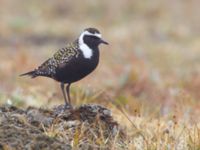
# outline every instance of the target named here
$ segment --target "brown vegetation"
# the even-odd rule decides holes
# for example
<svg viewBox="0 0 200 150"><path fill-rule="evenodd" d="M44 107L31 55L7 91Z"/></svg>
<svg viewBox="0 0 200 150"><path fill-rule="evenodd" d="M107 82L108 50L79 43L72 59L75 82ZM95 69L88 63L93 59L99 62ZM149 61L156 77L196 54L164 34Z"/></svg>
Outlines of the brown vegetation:
<svg viewBox="0 0 200 150"><path fill-rule="evenodd" d="M72 99L73 105L77 106L88 103L97 103L102 105L112 111L113 117L120 125L127 136L123 143L129 149L177 149L181 150L190 149L200 149L200 96L199 92L200 84L200 72L199 68L200 60L200 17L199 0L193 0L189 1L169 0L141 1L141 0L106 1L108 0L94 1L87 0L79 1L57 1L49 0L41 1L37 0L31 1L24 0L16 1L1 0L0 5L0 92L0 104L11 103L18 107L26 107L30 106L39 107L47 107L51 111L52 106L58 105L63 103L63 99L59 89L59 85L54 81L44 78L38 78L33 80L19 77L20 73L33 68L40 64L51 55L56 49L75 39L83 28L91 26L98 28L102 32L103 36L110 44L108 47L101 47L101 57L100 64L94 73L72 86ZM115 145L120 149L121 145ZM52 129L47 128L48 131Z"/></svg>

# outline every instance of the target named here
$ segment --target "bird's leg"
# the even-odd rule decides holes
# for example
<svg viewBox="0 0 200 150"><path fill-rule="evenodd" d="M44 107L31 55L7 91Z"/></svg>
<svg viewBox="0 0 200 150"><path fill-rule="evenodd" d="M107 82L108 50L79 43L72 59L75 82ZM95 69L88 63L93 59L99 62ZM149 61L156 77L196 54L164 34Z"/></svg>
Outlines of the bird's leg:
<svg viewBox="0 0 200 150"><path fill-rule="evenodd" d="M64 89L64 83L61 83L61 87L64 98L65 102L65 106L69 105L68 104L66 97L66 95Z"/></svg>
<svg viewBox="0 0 200 150"><path fill-rule="evenodd" d="M68 100L69 105L71 105L70 90L70 84L71 86L70 82L66 87L67 98Z"/></svg>

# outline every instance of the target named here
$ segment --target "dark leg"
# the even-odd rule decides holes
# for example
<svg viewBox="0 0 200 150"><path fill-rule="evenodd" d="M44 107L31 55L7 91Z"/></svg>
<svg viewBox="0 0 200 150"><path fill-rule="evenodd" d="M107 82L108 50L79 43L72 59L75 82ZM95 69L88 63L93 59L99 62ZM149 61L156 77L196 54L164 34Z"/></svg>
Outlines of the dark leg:
<svg viewBox="0 0 200 150"><path fill-rule="evenodd" d="M65 105L68 105L67 98L66 100L66 95L64 89L64 83L61 83L61 87L64 98L65 102Z"/></svg>
<svg viewBox="0 0 200 150"><path fill-rule="evenodd" d="M70 82L66 87L67 98L68 100L69 105L71 105L70 90Z"/></svg>

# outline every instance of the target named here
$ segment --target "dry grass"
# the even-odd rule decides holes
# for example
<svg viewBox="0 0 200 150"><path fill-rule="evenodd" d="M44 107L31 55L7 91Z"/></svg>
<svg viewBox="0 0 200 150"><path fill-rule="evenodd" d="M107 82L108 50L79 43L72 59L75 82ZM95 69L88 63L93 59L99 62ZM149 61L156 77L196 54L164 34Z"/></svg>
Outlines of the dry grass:
<svg viewBox="0 0 200 150"><path fill-rule="evenodd" d="M49 107L63 103L63 99L58 84L51 80L43 78L39 78L34 80L18 77L19 74L35 67L41 63L53 53L58 48L64 46L66 42L73 40L83 28L90 26L94 26L100 29L104 37L111 44L107 47L101 47L101 60L98 69L92 74L85 79L77 83L72 86L72 97L74 106L87 103L98 103L103 105L112 110L114 117L126 131L127 137L125 144L128 149L183 149L200 149L200 96L199 92L200 84L200 72L199 68L200 60L200 40L199 36L200 32L200 12L198 0L186 1L169 1L165 0L145 1L136 0L131 2L127 0L116 2L103 0L98 2L87 0L73 2L68 0L62 1L29 1L23 0L10 2L5 0L0 1L0 34L0 103L10 103L22 107L33 106L40 107L44 106ZM55 136L52 128L46 130L47 135ZM120 145L113 144L112 149L121 149Z"/></svg>

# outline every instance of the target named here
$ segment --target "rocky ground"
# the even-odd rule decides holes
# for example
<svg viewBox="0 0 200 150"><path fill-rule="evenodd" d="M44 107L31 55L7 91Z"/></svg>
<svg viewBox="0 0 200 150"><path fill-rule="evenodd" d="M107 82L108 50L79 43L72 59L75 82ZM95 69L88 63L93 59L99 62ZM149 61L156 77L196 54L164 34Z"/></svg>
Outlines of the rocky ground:
<svg viewBox="0 0 200 150"><path fill-rule="evenodd" d="M9 149L14 149L18 150L23 149L66 149L66 150L74 148L79 149L111 149L115 145L121 145L123 149L123 138L125 138L125 134L123 132L120 128L118 123L113 120L110 110L102 106L93 104L89 104L87 105L83 105L79 107L73 108L67 108L65 109L63 105L57 106L52 109L48 109L29 107L25 109L18 108L14 106L6 105L0 107L0 149L11 150Z"/></svg>

